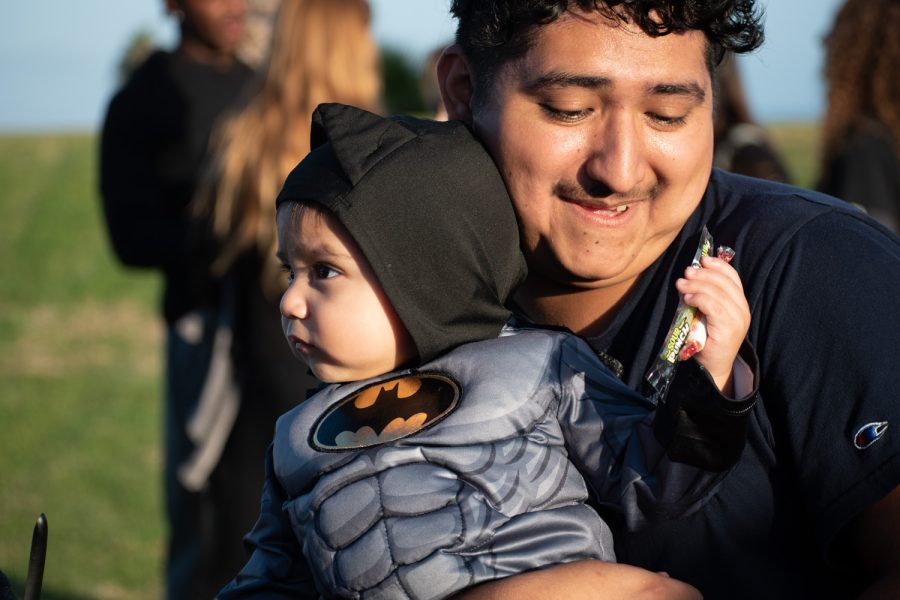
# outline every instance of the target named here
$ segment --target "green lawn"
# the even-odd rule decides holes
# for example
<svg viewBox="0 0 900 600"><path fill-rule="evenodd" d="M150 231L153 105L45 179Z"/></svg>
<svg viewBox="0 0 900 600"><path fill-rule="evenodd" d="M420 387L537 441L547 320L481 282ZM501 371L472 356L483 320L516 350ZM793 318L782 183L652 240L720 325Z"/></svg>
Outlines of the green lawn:
<svg viewBox="0 0 900 600"><path fill-rule="evenodd" d="M161 330L155 308L158 283L154 274L123 271L112 259L102 227L96 191L96 150L93 136L1 136L0 143L0 380L0 567L12 580L21 599L33 526L41 511L48 515L49 539L43 598L50 600L66 598L159 598L162 532L159 437L160 425L159 379Z"/></svg>
<svg viewBox="0 0 900 600"><path fill-rule="evenodd" d="M785 123L768 125L767 128L777 149L785 161L793 183L802 187L814 188L818 177L818 162L819 150L818 129L815 123Z"/></svg>
<svg viewBox="0 0 900 600"><path fill-rule="evenodd" d="M101 222L96 187L96 150L94 137L89 135L43 136L0 136L0 373L0 569L10 576L21 599L34 521L44 511L49 522L49 546L43 597L47 600L157 598L161 596L162 522L160 474L160 393L161 325L156 313L157 276L120 268L111 256ZM811 125L772 126L773 139L785 156L795 182L809 186L815 179L815 127Z"/></svg>

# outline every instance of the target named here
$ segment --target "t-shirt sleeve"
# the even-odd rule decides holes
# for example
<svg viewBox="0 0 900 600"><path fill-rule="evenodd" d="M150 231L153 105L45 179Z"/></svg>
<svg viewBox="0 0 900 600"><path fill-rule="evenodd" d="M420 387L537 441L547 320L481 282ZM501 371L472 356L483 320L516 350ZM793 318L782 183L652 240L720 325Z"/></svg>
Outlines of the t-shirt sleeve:
<svg viewBox="0 0 900 600"><path fill-rule="evenodd" d="M252 530L245 538L245 546L249 554L248 562L232 581L216 596L216 600L236 600L246 598L290 599L318 597L311 574L298 541L295 536L288 517L282 508L287 496L275 476L273 462L273 449L271 444L266 454L265 479L259 519Z"/></svg>
<svg viewBox="0 0 900 600"><path fill-rule="evenodd" d="M798 500L805 504L811 522L807 524L825 552L836 534L853 516L893 490L900 480L900 419L898 386L900 370L900 315L897 304L900 293L900 242L897 237L871 224L865 216L831 210L801 226L782 246L763 283L755 282L751 289L762 290L762 297L750 301L755 305L750 336L756 343L762 375L760 393L772 427L773 444L780 463L793 482Z"/></svg>

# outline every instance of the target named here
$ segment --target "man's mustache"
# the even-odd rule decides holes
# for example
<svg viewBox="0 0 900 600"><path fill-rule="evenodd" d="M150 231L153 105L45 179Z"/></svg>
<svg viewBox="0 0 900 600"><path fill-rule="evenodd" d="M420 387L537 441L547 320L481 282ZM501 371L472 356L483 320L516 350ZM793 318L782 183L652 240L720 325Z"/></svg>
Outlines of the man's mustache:
<svg viewBox="0 0 900 600"><path fill-rule="evenodd" d="M588 202L600 200L607 202L612 198L618 203L651 199L657 195L659 185L655 184L646 188L635 188L626 193L613 192L609 187L599 182L593 181L585 186L578 183L573 183L565 181L558 181L552 189L554 196L578 202Z"/></svg>

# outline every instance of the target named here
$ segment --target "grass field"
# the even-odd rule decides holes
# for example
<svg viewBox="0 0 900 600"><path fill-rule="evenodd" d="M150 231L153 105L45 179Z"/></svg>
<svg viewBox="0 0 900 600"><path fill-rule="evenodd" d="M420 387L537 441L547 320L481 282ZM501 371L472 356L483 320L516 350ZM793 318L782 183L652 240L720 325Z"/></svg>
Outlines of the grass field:
<svg viewBox="0 0 900 600"><path fill-rule="evenodd" d="M814 187L818 178L818 167L817 163L819 154L818 127L813 123L786 123L769 125L768 129L774 144L786 163L793 184L811 188Z"/></svg>
<svg viewBox="0 0 900 600"><path fill-rule="evenodd" d="M21 599L34 521L44 511L49 522L49 547L43 598L48 600L160 598L163 525L161 509L160 464L160 405L161 325L156 315L157 277L151 273L125 271L112 259L102 226L96 189L96 150L94 137L89 135L43 136L0 136L0 371L0 569L12 579ZM810 186L815 179L815 125L778 125L771 130L796 183Z"/></svg>
<svg viewBox="0 0 900 600"><path fill-rule="evenodd" d="M160 568L163 525L161 513L159 430L160 415L159 380L161 332L155 309L158 282L153 274L122 271L112 260L101 223L96 191L95 144L93 136L0 136L0 382L0 568L10 576L21 599L34 520L44 511L49 523L49 546L43 598L48 599L160 598Z"/></svg>

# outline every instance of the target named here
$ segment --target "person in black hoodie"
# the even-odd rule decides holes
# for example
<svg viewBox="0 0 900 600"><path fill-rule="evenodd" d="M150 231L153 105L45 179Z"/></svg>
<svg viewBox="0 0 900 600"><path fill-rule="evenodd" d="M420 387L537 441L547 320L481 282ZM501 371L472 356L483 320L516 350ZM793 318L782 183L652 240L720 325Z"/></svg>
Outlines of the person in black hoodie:
<svg viewBox="0 0 900 600"><path fill-rule="evenodd" d="M208 140L217 120L240 96L253 72L236 58L246 9L244 0L166 0L167 7L180 21L180 38L174 52L156 51L138 68L110 102L103 127L100 152L100 189L109 237L117 257L126 266L157 269L164 275L163 313L167 327L165 405L165 505L169 531L166 572L166 597L192 599L206 595L223 583L210 576L212 565L232 559L222 555L232 547L215 539L217 510L229 498L203 482L194 489L187 489L177 476L177 469L195 450L195 442L188 437L186 425L196 406L212 352L216 298L207 278L196 277L192 248L192 222L187 210L207 149Z"/></svg>

